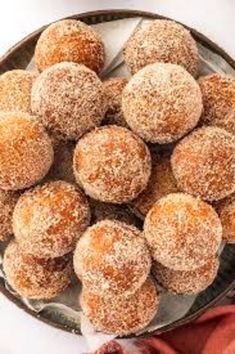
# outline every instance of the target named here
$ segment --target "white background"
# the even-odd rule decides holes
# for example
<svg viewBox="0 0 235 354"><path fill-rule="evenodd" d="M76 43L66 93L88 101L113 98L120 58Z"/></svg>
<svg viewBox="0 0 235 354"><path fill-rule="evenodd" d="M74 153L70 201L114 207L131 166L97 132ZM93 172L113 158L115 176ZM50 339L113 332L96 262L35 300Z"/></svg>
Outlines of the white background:
<svg viewBox="0 0 235 354"><path fill-rule="evenodd" d="M124 0L99 0L95 1L89 0L1 0L0 17L0 56L11 46L28 34L39 27L52 21L72 14L99 9L122 8L137 9L156 12L179 20L199 30L216 42L228 52L231 56L235 57L235 0L144 0L140 1ZM90 351L82 338L51 328L26 314L0 295L0 354L81 354Z"/></svg>

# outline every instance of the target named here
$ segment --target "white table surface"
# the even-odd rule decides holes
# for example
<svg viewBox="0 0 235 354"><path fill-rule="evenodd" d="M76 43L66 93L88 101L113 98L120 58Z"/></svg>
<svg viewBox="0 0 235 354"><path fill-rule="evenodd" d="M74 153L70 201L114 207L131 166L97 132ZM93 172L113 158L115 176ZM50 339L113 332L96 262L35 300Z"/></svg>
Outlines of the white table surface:
<svg viewBox="0 0 235 354"><path fill-rule="evenodd" d="M77 13L82 12L100 9L121 8L137 9L156 12L179 20L190 26L195 28L202 32L226 50L231 56L235 57L235 28L234 24L235 8L235 0L143 0L139 1L129 0L99 0L95 1L89 0L6 0L1 2L0 21L0 56L14 44L32 31L45 24L65 16ZM57 330L42 323L26 314L11 303L0 294L0 354L77 354L88 353L89 349L84 339L80 337Z"/></svg>

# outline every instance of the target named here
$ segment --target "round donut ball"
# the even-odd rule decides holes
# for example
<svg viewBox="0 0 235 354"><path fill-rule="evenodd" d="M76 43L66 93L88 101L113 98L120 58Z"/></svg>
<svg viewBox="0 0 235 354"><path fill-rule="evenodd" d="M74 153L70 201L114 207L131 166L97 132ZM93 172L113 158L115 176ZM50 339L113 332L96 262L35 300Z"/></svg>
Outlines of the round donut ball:
<svg viewBox="0 0 235 354"><path fill-rule="evenodd" d="M219 202L217 206L216 205L216 210L219 215L221 223L222 223L223 231L223 235L222 237L224 242L231 243L235 243L235 194L234 194Z"/></svg>
<svg viewBox="0 0 235 354"><path fill-rule="evenodd" d="M52 24L43 31L37 43L35 50L35 62L39 71L42 71L51 66L57 63L64 62L64 61L73 62L84 65L98 73L101 71L104 65L105 56L104 45L100 36L93 28L80 21L74 20L63 20Z"/></svg>
<svg viewBox="0 0 235 354"><path fill-rule="evenodd" d="M194 79L184 68L177 65L160 63L149 65L142 69L132 77L124 89L122 97L122 108L125 119L132 130L145 140L154 143L164 144L172 142L179 139L193 129L198 123L202 110L202 101L200 89L197 83Z"/></svg>
<svg viewBox="0 0 235 354"><path fill-rule="evenodd" d="M235 77L231 75L221 74L216 73L202 77L198 81L202 94L204 109L202 117L202 123L209 125L218 126L222 128L226 128L227 124L227 116L231 110L235 108ZM235 123L233 121L233 129ZM229 132L233 132L230 129Z"/></svg>
<svg viewBox="0 0 235 354"><path fill-rule="evenodd" d="M0 190L0 241L6 241L13 234L12 225L12 217L14 208L19 197L19 193L15 192L9 191Z"/></svg>
<svg viewBox="0 0 235 354"><path fill-rule="evenodd" d="M121 336L137 332L146 327L151 321L157 313L159 302L159 298L157 290L153 281L149 277L144 284L132 295L128 297L122 295L120 296L103 296L95 294L88 288L83 288L81 298L81 303L83 311L97 331L101 331L108 334L113 334Z"/></svg>
<svg viewBox="0 0 235 354"><path fill-rule="evenodd" d="M32 100L31 98L32 111L39 117L46 128L53 134L68 140L76 140L86 132L101 124L103 118L106 110L106 99L102 83L94 72L86 67L75 63L64 62L55 65L49 68L39 75L34 84L32 90Z"/></svg>
<svg viewBox="0 0 235 354"><path fill-rule="evenodd" d="M123 115L121 105L122 93L124 88L128 82L127 78L121 77L115 77L107 79L103 83L105 92L108 104L108 106L105 117L104 122L106 124L113 124L125 127L128 127Z"/></svg>
<svg viewBox="0 0 235 354"><path fill-rule="evenodd" d="M151 171L151 157L148 148L141 139L126 128L115 126L105 126L94 130L87 134L79 140L75 149L73 164L75 177L78 183L90 197L104 202L108 202L120 204L132 200L146 187Z"/></svg>
<svg viewBox="0 0 235 354"><path fill-rule="evenodd" d="M174 193L162 198L157 202L154 205L147 215L144 225L144 233L154 259L163 265L174 270L189 271L193 270L206 264L209 258L214 257L220 245L222 237L222 225L216 212L211 206L200 199L183 193Z"/></svg>
<svg viewBox="0 0 235 354"><path fill-rule="evenodd" d="M50 138L40 123L37 122L35 118L26 113L18 112L11 112L5 113L1 112L0 117L0 188L4 190L17 190L24 189L33 185L42 179L48 172L53 162L54 153Z"/></svg>
<svg viewBox="0 0 235 354"><path fill-rule="evenodd" d="M149 274L151 263L151 257L145 240L141 233L136 227L128 225L124 223L112 220L103 220L88 228L79 240L76 247L74 255L74 268L75 272L85 287L88 287L93 293L98 294L129 295L135 293L138 288L144 283Z"/></svg>
<svg viewBox="0 0 235 354"><path fill-rule="evenodd" d="M92 220L94 224L105 219L111 220L115 220L123 222L130 225L136 225L134 226L139 227L141 226L141 222L139 218L137 218L135 214L125 205L117 205L109 203L105 203L97 201L93 199L90 199L89 203L91 207Z"/></svg>
<svg viewBox="0 0 235 354"><path fill-rule="evenodd" d="M194 195L199 196L208 201L215 201L223 198L235 192L235 136L218 127L202 127L189 135L180 142L175 148L171 159L173 171L179 189Z"/></svg>
<svg viewBox="0 0 235 354"><path fill-rule="evenodd" d="M124 55L125 61L131 73L134 74L147 65L158 62L178 64L182 66L190 73L194 76L197 76L199 65L199 55L196 43L188 30L181 25L173 21L167 20L152 20L150 21L145 21L136 29L127 42L124 51Z"/></svg>
<svg viewBox="0 0 235 354"><path fill-rule="evenodd" d="M173 270L164 266L159 263L155 262L152 269L153 274L159 284L168 291L175 294L182 295L191 295L196 294L204 290L212 284L217 275L218 270L219 266L219 261L217 257L213 257L202 266L191 271L185 271Z"/></svg>
<svg viewBox="0 0 235 354"><path fill-rule="evenodd" d="M0 111L6 111L4 112L15 111L19 111L29 113L31 113L31 92L33 83L36 78L36 73L24 70L13 70L5 73L0 76Z"/></svg>
<svg viewBox="0 0 235 354"><path fill-rule="evenodd" d="M171 167L170 160L170 156L167 154L159 154L154 152L151 154L152 158L152 170L150 178L148 184L146 188L135 200L130 203L131 209L143 220L147 214L154 204L161 198L171 193L177 192L178 190L174 176Z"/></svg>
<svg viewBox="0 0 235 354"><path fill-rule="evenodd" d="M61 141L59 142L54 144L54 162L47 176L47 179L52 180L63 180L69 183L75 183L75 178L73 172L73 155L75 147L75 144L72 142L67 142Z"/></svg>
<svg viewBox="0 0 235 354"><path fill-rule="evenodd" d="M7 247L4 254L3 263L3 268L7 281L14 290L19 294L24 297L32 299L50 299L56 296L68 287L72 273L72 264L70 254L63 257L45 260L45 259L36 258L30 255L22 253L22 252L16 242L11 242Z"/></svg>
<svg viewBox="0 0 235 354"><path fill-rule="evenodd" d="M63 181L57 181L42 185L24 193L19 199L16 205L13 215L13 230L17 241L22 249L26 252L34 256L44 258L52 258L62 256L75 248L75 243L84 231L88 225L90 220L90 213L88 203L83 193L72 185Z"/></svg>

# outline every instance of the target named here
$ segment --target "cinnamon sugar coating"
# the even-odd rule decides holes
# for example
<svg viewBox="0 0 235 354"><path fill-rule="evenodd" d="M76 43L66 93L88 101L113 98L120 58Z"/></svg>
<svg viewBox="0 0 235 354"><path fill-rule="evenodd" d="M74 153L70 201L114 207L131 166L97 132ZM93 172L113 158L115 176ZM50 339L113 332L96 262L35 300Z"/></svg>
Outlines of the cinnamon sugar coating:
<svg viewBox="0 0 235 354"><path fill-rule="evenodd" d="M87 230L78 241L74 255L74 268L75 272L85 287L89 288L92 293L103 295L107 294L120 295L129 295L135 293L138 288L144 283L149 273L151 265L151 257L145 240L141 233L136 227L120 222L106 219L97 223L89 228Z"/></svg>
<svg viewBox="0 0 235 354"><path fill-rule="evenodd" d="M182 193L174 193L160 199L152 208L147 215L144 226L144 234L151 250L152 255L154 259L165 266L174 270L190 271L202 266L212 257L214 257L219 247L222 237L222 226L218 216L214 209L208 204L198 198Z"/></svg>
<svg viewBox="0 0 235 354"><path fill-rule="evenodd" d="M62 20L52 24L45 29L38 40L35 50L35 59L36 65L39 71L42 71L51 66L57 63L64 62L64 61L73 62L86 65L88 67L98 73L101 71L104 65L105 54L104 49L104 45L99 34L91 27L80 21L70 19L66 20Z"/></svg>
<svg viewBox="0 0 235 354"><path fill-rule="evenodd" d="M204 110L201 121L207 125L218 126L222 128L228 129L229 132L235 132L235 126L234 119L230 119L230 123L228 123L228 115L232 109L235 110L235 76L223 74L215 73L201 77L198 81L202 94ZM234 112L233 115L234 118Z"/></svg>
<svg viewBox="0 0 235 354"><path fill-rule="evenodd" d="M22 70L16 69L18 70L12 70L5 73L0 76L0 111L8 112L11 111L19 111L29 113L31 113L31 91L33 83L37 76L37 74L33 72Z"/></svg>
<svg viewBox="0 0 235 354"><path fill-rule="evenodd" d="M106 99L102 83L95 72L82 65L67 62L63 62L52 66L39 75L34 84L32 90L32 100L31 98L32 111L39 117L46 128L54 135L60 136L66 140L76 140L86 132L100 125L106 111Z"/></svg>
<svg viewBox="0 0 235 354"><path fill-rule="evenodd" d="M180 295L191 295L196 294L204 290L209 286L210 286L216 277L218 270L219 266L219 262L218 258L214 257L209 260L202 266L191 271L187 271L173 270L164 266L159 263L155 262L152 270L154 276L158 283L168 291Z"/></svg>
<svg viewBox="0 0 235 354"><path fill-rule="evenodd" d="M16 242L12 241L5 250L3 262L3 267L6 278L11 287L20 295L32 299L50 299L56 296L68 287L72 273L71 255L67 255L64 257L44 260L46 259L36 258L30 255L22 253L22 252Z"/></svg>
<svg viewBox="0 0 235 354"><path fill-rule="evenodd" d="M82 137L76 145L73 162L75 178L89 196L100 201L115 203L120 204L132 200L146 187L151 171L151 158L148 148L140 138L126 128L115 126L105 126L94 130Z"/></svg>
<svg viewBox="0 0 235 354"><path fill-rule="evenodd" d="M49 258L61 256L73 250L76 242L88 225L90 220L90 212L87 200L82 192L69 183L62 181L57 181L42 185L24 193L18 201L13 214L13 229L16 239L23 251L38 257Z"/></svg>
<svg viewBox="0 0 235 354"><path fill-rule="evenodd" d="M147 65L158 62L171 63L181 65L190 73L194 76L197 76L199 65L199 56L196 42L195 41L188 30L181 25L173 21L167 20L152 20L147 22L146 21L139 26L131 36L127 42L124 51L124 57L127 65L132 74L133 74Z"/></svg>
<svg viewBox="0 0 235 354"><path fill-rule="evenodd" d="M235 107L229 111L224 118L224 119L219 122L216 123L216 125L235 135Z"/></svg>
<svg viewBox="0 0 235 354"><path fill-rule="evenodd" d="M52 164L54 156L51 140L42 126L35 118L26 113L18 112L10 112L6 113L0 112L0 188L6 190L17 190L27 188L35 184L43 178L48 172Z"/></svg>
<svg viewBox="0 0 235 354"><path fill-rule="evenodd" d="M125 118L130 128L145 140L153 143L166 144L177 140L193 129L198 123L202 110L202 99L199 86L195 80L183 67L173 64L157 63L147 66L136 73L130 80L123 91L122 100L122 110Z"/></svg>
<svg viewBox="0 0 235 354"><path fill-rule="evenodd" d="M93 294L91 290L86 288L83 288L81 299L82 308L85 314L89 319L97 331L101 331L108 334L125 335L138 332L149 324L157 312L159 303L158 293L154 283L149 277L144 284L136 291L136 293L128 297L122 296L112 296L112 297Z"/></svg>
<svg viewBox="0 0 235 354"><path fill-rule="evenodd" d="M176 145L171 159L173 172L177 182L179 189L194 195L199 196L208 201L215 201L223 198L235 192L235 136L218 127L202 127L193 132Z"/></svg>

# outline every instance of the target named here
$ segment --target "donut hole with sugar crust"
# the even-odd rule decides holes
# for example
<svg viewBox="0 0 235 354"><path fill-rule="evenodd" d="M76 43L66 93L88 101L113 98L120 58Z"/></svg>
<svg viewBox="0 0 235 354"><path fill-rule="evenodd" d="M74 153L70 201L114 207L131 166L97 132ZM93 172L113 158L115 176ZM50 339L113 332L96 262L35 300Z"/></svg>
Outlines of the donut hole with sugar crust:
<svg viewBox="0 0 235 354"><path fill-rule="evenodd" d="M134 293L144 282L148 276L151 265L151 257L146 242L139 229L133 226L115 220L104 220L99 222L87 229L78 242L74 254L74 266L75 272L85 287L89 288L94 293L102 295L108 294L119 295L129 295Z"/></svg>
<svg viewBox="0 0 235 354"><path fill-rule="evenodd" d="M46 128L53 134L65 140L77 140L86 132L100 125L107 108L107 104L105 95L103 85L96 73L83 65L67 62L63 62L52 66L41 73L35 81L32 90L31 104L33 112L39 117Z"/></svg>
<svg viewBox="0 0 235 354"><path fill-rule="evenodd" d="M37 257L46 258L50 258L59 257L71 251L75 248L75 243L85 230L89 224L90 218L90 211L88 203L85 196L81 190L75 188L75 186L63 181L55 181L37 187L24 193L17 202L13 215L13 230L17 241L23 251Z"/></svg>
<svg viewBox="0 0 235 354"><path fill-rule="evenodd" d="M42 71L51 66L58 63L67 61L85 65L99 74L104 65L105 54L104 51L104 45L99 34L94 29L83 22L71 19L54 22L43 31L37 43L35 50L35 59L36 65L39 71Z"/></svg>
<svg viewBox="0 0 235 354"><path fill-rule="evenodd" d="M160 20L156 20L144 21L134 32L130 37L125 45L124 54L125 61L132 75L147 65L159 62L171 63L183 66L186 70L194 76L197 76L199 68L199 55L197 45L195 41L188 30L181 25L173 21L167 20Z"/></svg>
<svg viewBox="0 0 235 354"><path fill-rule="evenodd" d="M5 73L0 76L0 110L5 112L14 111L14 112L18 111L22 112L31 113L31 92L33 83L37 77L37 73L24 70L12 70Z"/></svg>
<svg viewBox="0 0 235 354"><path fill-rule="evenodd" d="M216 255L222 239L222 226L219 218L216 212L211 206L200 199L184 193L174 193L162 198L156 202L147 215L144 225L144 233L154 259L166 267L174 270L185 271L191 271L205 264L210 258Z"/></svg>
<svg viewBox="0 0 235 354"><path fill-rule="evenodd" d="M32 186L44 178L52 165L54 156L52 144L50 139L43 127L36 119L36 118L26 113L20 112L0 112L0 188L4 190L18 190L27 188Z"/></svg>
<svg viewBox="0 0 235 354"><path fill-rule="evenodd" d="M7 247L4 254L3 263L3 269L7 280L11 287L22 296L32 299L50 299L56 296L68 287L71 281L72 269L71 255L67 255L63 257L45 260L46 259L36 258L30 255L22 253L22 252L17 243L13 241Z"/></svg>
<svg viewBox="0 0 235 354"><path fill-rule="evenodd" d="M151 170L151 157L148 148L141 139L129 130L125 128L112 125L98 128L83 136L79 141L75 149L73 164L75 177L78 183L90 197L105 202L109 202L119 204L127 202L135 198L146 186L150 176Z"/></svg>
<svg viewBox="0 0 235 354"><path fill-rule="evenodd" d="M81 298L81 302L82 308L85 314L89 319L96 330L104 332L109 334L113 334L122 336L138 332L149 324L156 314L159 306L159 298L157 289L152 279L148 278L142 286L132 295L128 297L122 295L120 296L112 296L112 297L93 294L89 288L83 288Z"/></svg>
<svg viewBox="0 0 235 354"><path fill-rule="evenodd" d="M177 182L178 188L183 191L200 197L211 202L219 200L224 198L235 192L235 136L220 128L219 127L204 127L197 129L179 142L174 149L171 159L173 173Z"/></svg>
<svg viewBox="0 0 235 354"><path fill-rule="evenodd" d="M175 294L182 295L190 295L197 294L205 289L210 286L216 277L218 271L219 265L219 261L217 257L213 257L204 265L192 271L178 271L165 267L159 263L155 262L152 268L152 272L157 282L162 286L168 291Z"/></svg>
<svg viewBox="0 0 235 354"><path fill-rule="evenodd" d="M136 133L145 140L152 143L166 144L177 140L192 130L197 124L202 112L202 99L200 89L198 84L195 80L183 67L174 64L156 63L147 66L136 73L130 80L123 90L122 99L122 110L126 121L129 127Z"/></svg>

